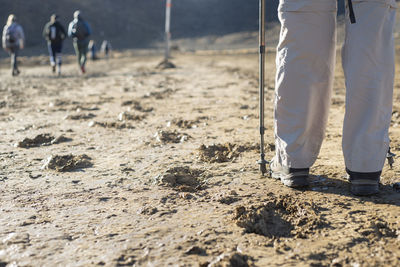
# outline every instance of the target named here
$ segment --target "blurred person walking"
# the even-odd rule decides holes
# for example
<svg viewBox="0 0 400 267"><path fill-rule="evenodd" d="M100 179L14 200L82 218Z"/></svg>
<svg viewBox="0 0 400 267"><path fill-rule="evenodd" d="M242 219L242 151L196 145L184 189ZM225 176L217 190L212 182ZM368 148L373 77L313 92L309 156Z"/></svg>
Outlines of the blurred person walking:
<svg viewBox="0 0 400 267"><path fill-rule="evenodd" d="M3 29L2 40L2 46L4 50L10 54L11 60L12 76L16 76L20 74L20 72L18 68L18 64L17 59L19 51L24 48L25 38L24 32L22 26L17 23L16 17L14 14L10 14L8 18L7 22Z"/></svg>
<svg viewBox="0 0 400 267"><path fill-rule="evenodd" d="M107 59L108 59L111 53L112 47L111 48L111 43L107 40L103 40L101 47L101 51L105 57Z"/></svg>
<svg viewBox="0 0 400 267"><path fill-rule="evenodd" d="M309 169L317 159L325 133L331 99L335 66L337 0L280 0L278 14L281 25L280 41L277 47L276 62L277 66L275 96L274 120L276 152L271 164L272 177L280 179L283 184L290 187L308 186ZM395 0L375 0L355 1L346 3L346 14L351 19L346 19L346 31L342 54L342 64L345 76L346 94L345 116L343 125L342 146L346 171L349 175L350 191L356 195L371 195L379 192L379 183L386 156L390 159L389 141L389 127L391 122L394 79L394 30L397 4Z"/></svg>
<svg viewBox="0 0 400 267"><path fill-rule="evenodd" d="M47 40L49 55L50 53L50 63L52 68L52 72L55 73L57 67L57 73L60 77L61 73L62 57L62 52L63 42L67 35L65 30L61 23L58 20L58 15L54 14L50 16L50 20L45 26L43 30L43 37Z"/></svg>
<svg viewBox="0 0 400 267"><path fill-rule="evenodd" d="M97 60L96 49L97 51L96 47L96 44L94 40L90 40L89 43L88 50L89 48L90 57L92 61L93 61Z"/></svg>
<svg viewBox="0 0 400 267"><path fill-rule="evenodd" d="M74 12L74 19L70 23L68 29L68 36L73 37L73 43L74 47L82 74L86 73L85 66L87 60L87 56L89 41L89 37L91 34L91 29L88 23L82 18L81 11L78 10Z"/></svg>

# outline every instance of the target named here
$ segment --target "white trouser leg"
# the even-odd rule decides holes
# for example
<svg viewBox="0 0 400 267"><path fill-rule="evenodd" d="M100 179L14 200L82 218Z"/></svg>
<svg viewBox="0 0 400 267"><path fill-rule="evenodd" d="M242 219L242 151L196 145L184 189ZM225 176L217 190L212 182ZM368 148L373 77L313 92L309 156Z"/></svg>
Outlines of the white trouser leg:
<svg viewBox="0 0 400 267"><path fill-rule="evenodd" d="M342 144L346 167L352 172L377 172L382 170L389 144L388 132L391 119L394 76L394 47L393 32L395 21L395 0L352 0L356 18L356 23L351 25L346 17L346 37L342 52L342 60L346 81L346 110L343 131L343 140Z"/></svg>
<svg viewBox="0 0 400 267"><path fill-rule="evenodd" d="M56 56L56 62L58 66L61 66L62 64L62 54L60 53L56 53L55 58Z"/></svg>
<svg viewBox="0 0 400 267"><path fill-rule="evenodd" d="M330 98L332 89L335 58L336 34L336 0L280 0L280 5L278 11L281 27L280 40L277 50L276 66L277 64L275 109L274 114L276 145L276 156L282 165L293 168L309 168L315 161L318 155L324 135L330 104Z"/></svg>

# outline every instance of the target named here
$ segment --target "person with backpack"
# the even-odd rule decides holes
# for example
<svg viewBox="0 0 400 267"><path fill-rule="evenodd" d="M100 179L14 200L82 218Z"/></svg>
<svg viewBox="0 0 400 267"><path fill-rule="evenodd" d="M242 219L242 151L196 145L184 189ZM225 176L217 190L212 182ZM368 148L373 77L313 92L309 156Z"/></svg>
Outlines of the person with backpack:
<svg viewBox="0 0 400 267"><path fill-rule="evenodd" d="M43 30L43 37L47 40L49 55L50 53L50 63L52 68L52 72L55 73L57 67L57 73L60 77L61 73L62 57L62 52L63 42L67 35L66 31L62 25L58 20L58 15L55 14L51 15L50 20L45 26Z"/></svg>
<svg viewBox="0 0 400 267"><path fill-rule="evenodd" d="M20 74L17 63L17 59L19 50L24 48L25 38L24 32L22 27L16 21L16 17L14 14L10 14L7 21L6 25L3 29L2 40L2 46L4 50L10 54L11 60L12 76L16 76Z"/></svg>
<svg viewBox="0 0 400 267"><path fill-rule="evenodd" d="M74 20L69 24L68 31L68 36L73 37L73 43L74 47L82 74L86 73L85 66L87 60L87 56L89 41L89 37L91 34L91 29L89 25L82 17L81 12L78 10L74 12Z"/></svg>
<svg viewBox="0 0 400 267"><path fill-rule="evenodd" d="M275 142L276 148L275 155L270 166L272 178L280 179L284 185L291 187L303 187L308 185L309 170L317 159L325 133L332 93L336 51L336 30L337 0L280 0L278 15L281 25L281 30L276 59L277 68L276 77L274 112ZM346 100L342 139L342 149L351 192L355 195L371 195L379 193L379 182L386 158L391 159L389 133L392 113L395 57L394 32L397 5L395 0L347 0L346 5L345 39L342 50L342 66L344 71L346 91Z"/></svg>

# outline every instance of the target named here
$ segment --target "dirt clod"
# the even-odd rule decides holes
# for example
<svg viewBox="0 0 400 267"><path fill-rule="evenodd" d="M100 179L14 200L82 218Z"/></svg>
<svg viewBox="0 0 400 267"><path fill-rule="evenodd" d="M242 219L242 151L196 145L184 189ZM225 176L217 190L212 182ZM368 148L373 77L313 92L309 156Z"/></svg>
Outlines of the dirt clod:
<svg viewBox="0 0 400 267"><path fill-rule="evenodd" d="M197 128L197 126L199 122L199 120L195 121L179 119L174 119L176 120L169 121L167 124L168 128L169 127L173 125L174 125L180 128L187 129Z"/></svg>
<svg viewBox="0 0 400 267"><path fill-rule="evenodd" d="M190 247L185 253L187 255L199 255L203 256L207 255L206 250L202 248L197 246L192 246L194 247Z"/></svg>
<svg viewBox="0 0 400 267"><path fill-rule="evenodd" d="M203 174L203 171L195 169L192 169L188 167L175 167L168 170L164 173L159 175L155 178L155 183L159 185L166 185L174 188L179 191L188 192L193 192L202 188L203 182L201 175Z"/></svg>
<svg viewBox="0 0 400 267"><path fill-rule="evenodd" d="M232 253L226 253L222 254L209 264L208 263L208 267L246 267L250 266L248 262L249 261L249 257L240 253L236 252Z"/></svg>
<svg viewBox="0 0 400 267"><path fill-rule="evenodd" d="M220 163L233 161L240 156L241 153L247 151L256 149L256 146L246 146L233 144L229 143L223 144L215 144L206 146L202 144L198 150L199 155L199 159L204 162L211 163L216 163L214 162Z"/></svg>
<svg viewBox="0 0 400 267"><path fill-rule="evenodd" d="M64 118L67 120L88 120L93 118L97 116L96 115L92 113L83 113L79 114L68 115Z"/></svg>
<svg viewBox="0 0 400 267"><path fill-rule="evenodd" d="M50 156L45 163L42 168L43 169L51 169L60 172L65 172L72 171L83 168L87 168L92 166L91 159L91 158L84 154L82 155L76 156L71 154L69 155L65 155L59 156L61 155Z"/></svg>
<svg viewBox="0 0 400 267"><path fill-rule="evenodd" d="M396 238L400 235L400 231L393 225L391 225L381 218L377 217L373 216L375 217L372 217L370 222L364 225L357 230L362 236L366 237L370 240L372 240L384 238Z"/></svg>
<svg viewBox="0 0 400 267"><path fill-rule="evenodd" d="M118 120L121 121L140 121L146 118L146 115L142 115L134 114L127 112L121 112L118 116Z"/></svg>
<svg viewBox="0 0 400 267"><path fill-rule="evenodd" d="M127 100L129 101L125 101L120 105L125 106L129 106L133 109L140 112L144 112L146 113L154 111L152 107L147 107L142 105L139 101L133 100Z"/></svg>
<svg viewBox="0 0 400 267"><path fill-rule="evenodd" d="M160 69L162 70L167 69L176 68L176 65L171 62L172 61L167 60L163 60L163 61L159 63L156 67L156 69Z"/></svg>
<svg viewBox="0 0 400 267"><path fill-rule="evenodd" d="M97 126L105 128L123 129L134 129L136 128L132 125L128 123L122 121L112 122L98 122L92 121L87 125L90 127Z"/></svg>
<svg viewBox="0 0 400 267"><path fill-rule="evenodd" d="M121 255L116 261L116 266L132 266L134 265L136 261L134 257L132 256L125 255Z"/></svg>
<svg viewBox="0 0 400 267"><path fill-rule="evenodd" d="M161 91L149 92L144 95L143 98L154 98L158 100L164 99L165 98L176 92L177 91L169 88L166 89Z"/></svg>
<svg viewBox="0 0 400 267"><path fill-rule="evenodd" d="M176 131L166 131L160 130L162 131L158 131L154 136L156 138L157 142L166 143L182 143L186 141L190 138L190 136L186 134L180 133Z"/></svg>
<svg viewBox="0 0 400 267"><path fill-rule="evenodd" d="M50 134L46 133L44 134L40 134L33 138L34 139L26 138L24 140L17 143L16 146L22 148L30 148L44 146L48 146L54 144L71 141L71 139L63 136L62 135L56 138Z"/></svg>
<svg viewBox="0 0 400 267"><path fill-rule="evenodd" d="M282 196L279 198L273 198L261 205L248 207L240 206L236 208L235 213L234 220L238 226L244 228L246 233L253 233L265 236L270 238L279 237L292 237L305 238L309 234L325 224L321 216L317 215L314 206L306 202L302 203L298 203L289 196Z"/></svg>
<svg viewBox="0 0 400 267"><path fill-rule="evenodd" d="M236 202L240 200L240 199L235 191L230 191L232 192L223 192L218 194L213 198L217 201L222 204L230 205L231 204Z"/></svg>
<svg viewBox="0 0 400 267"><path fill-rule="evenodd" d="M146 215L153 215L157 213L158 211L159 210L155 207L149 206L144 206L139 209L138 209L137 213L139 214Z"/></svg>

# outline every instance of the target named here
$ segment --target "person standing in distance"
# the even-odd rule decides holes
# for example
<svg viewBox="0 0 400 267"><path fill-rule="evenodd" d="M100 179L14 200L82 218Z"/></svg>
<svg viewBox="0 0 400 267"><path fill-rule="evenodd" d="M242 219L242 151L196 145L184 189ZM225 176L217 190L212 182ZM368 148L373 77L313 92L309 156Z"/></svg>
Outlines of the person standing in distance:
<svg viewBox="0 0 400 267"><path fill-rule="evenodd" d="M12 76L16 76L20 74L18 67L17 63L18 65L17 59L19 50L24 48L25 38L24 32L22 26L16 22L16 17L14 14L10 14L8 18L7 22L3 29L2 40L2 46L4 50L10 54L11 60Z"/></svg>
<svg viewBox="0 0 400 267"><path fill-rule="evenodd" d="M91 29L88 23L82 18L81 11L78 10L74 12L74 19L70 23L68 29L68 36L73 37L73 43L74 47L82 74L86 73L85 65L87 60L87 56L89 41L89 37L91 34Z"/></svg>
<svg viewBox="0 0 400 267"><path fill-rule="evenodd" d="M61 73L62 57L62 52L63 42L67 35L65 30L61 23L58 20L58 15L54 14L50 16L50 20L45 26L43 30L43 37L47 40L49 55L50 53L50 63L52 68L52 72L55 73L57 67L57 73L60 77Z"/></svg>

